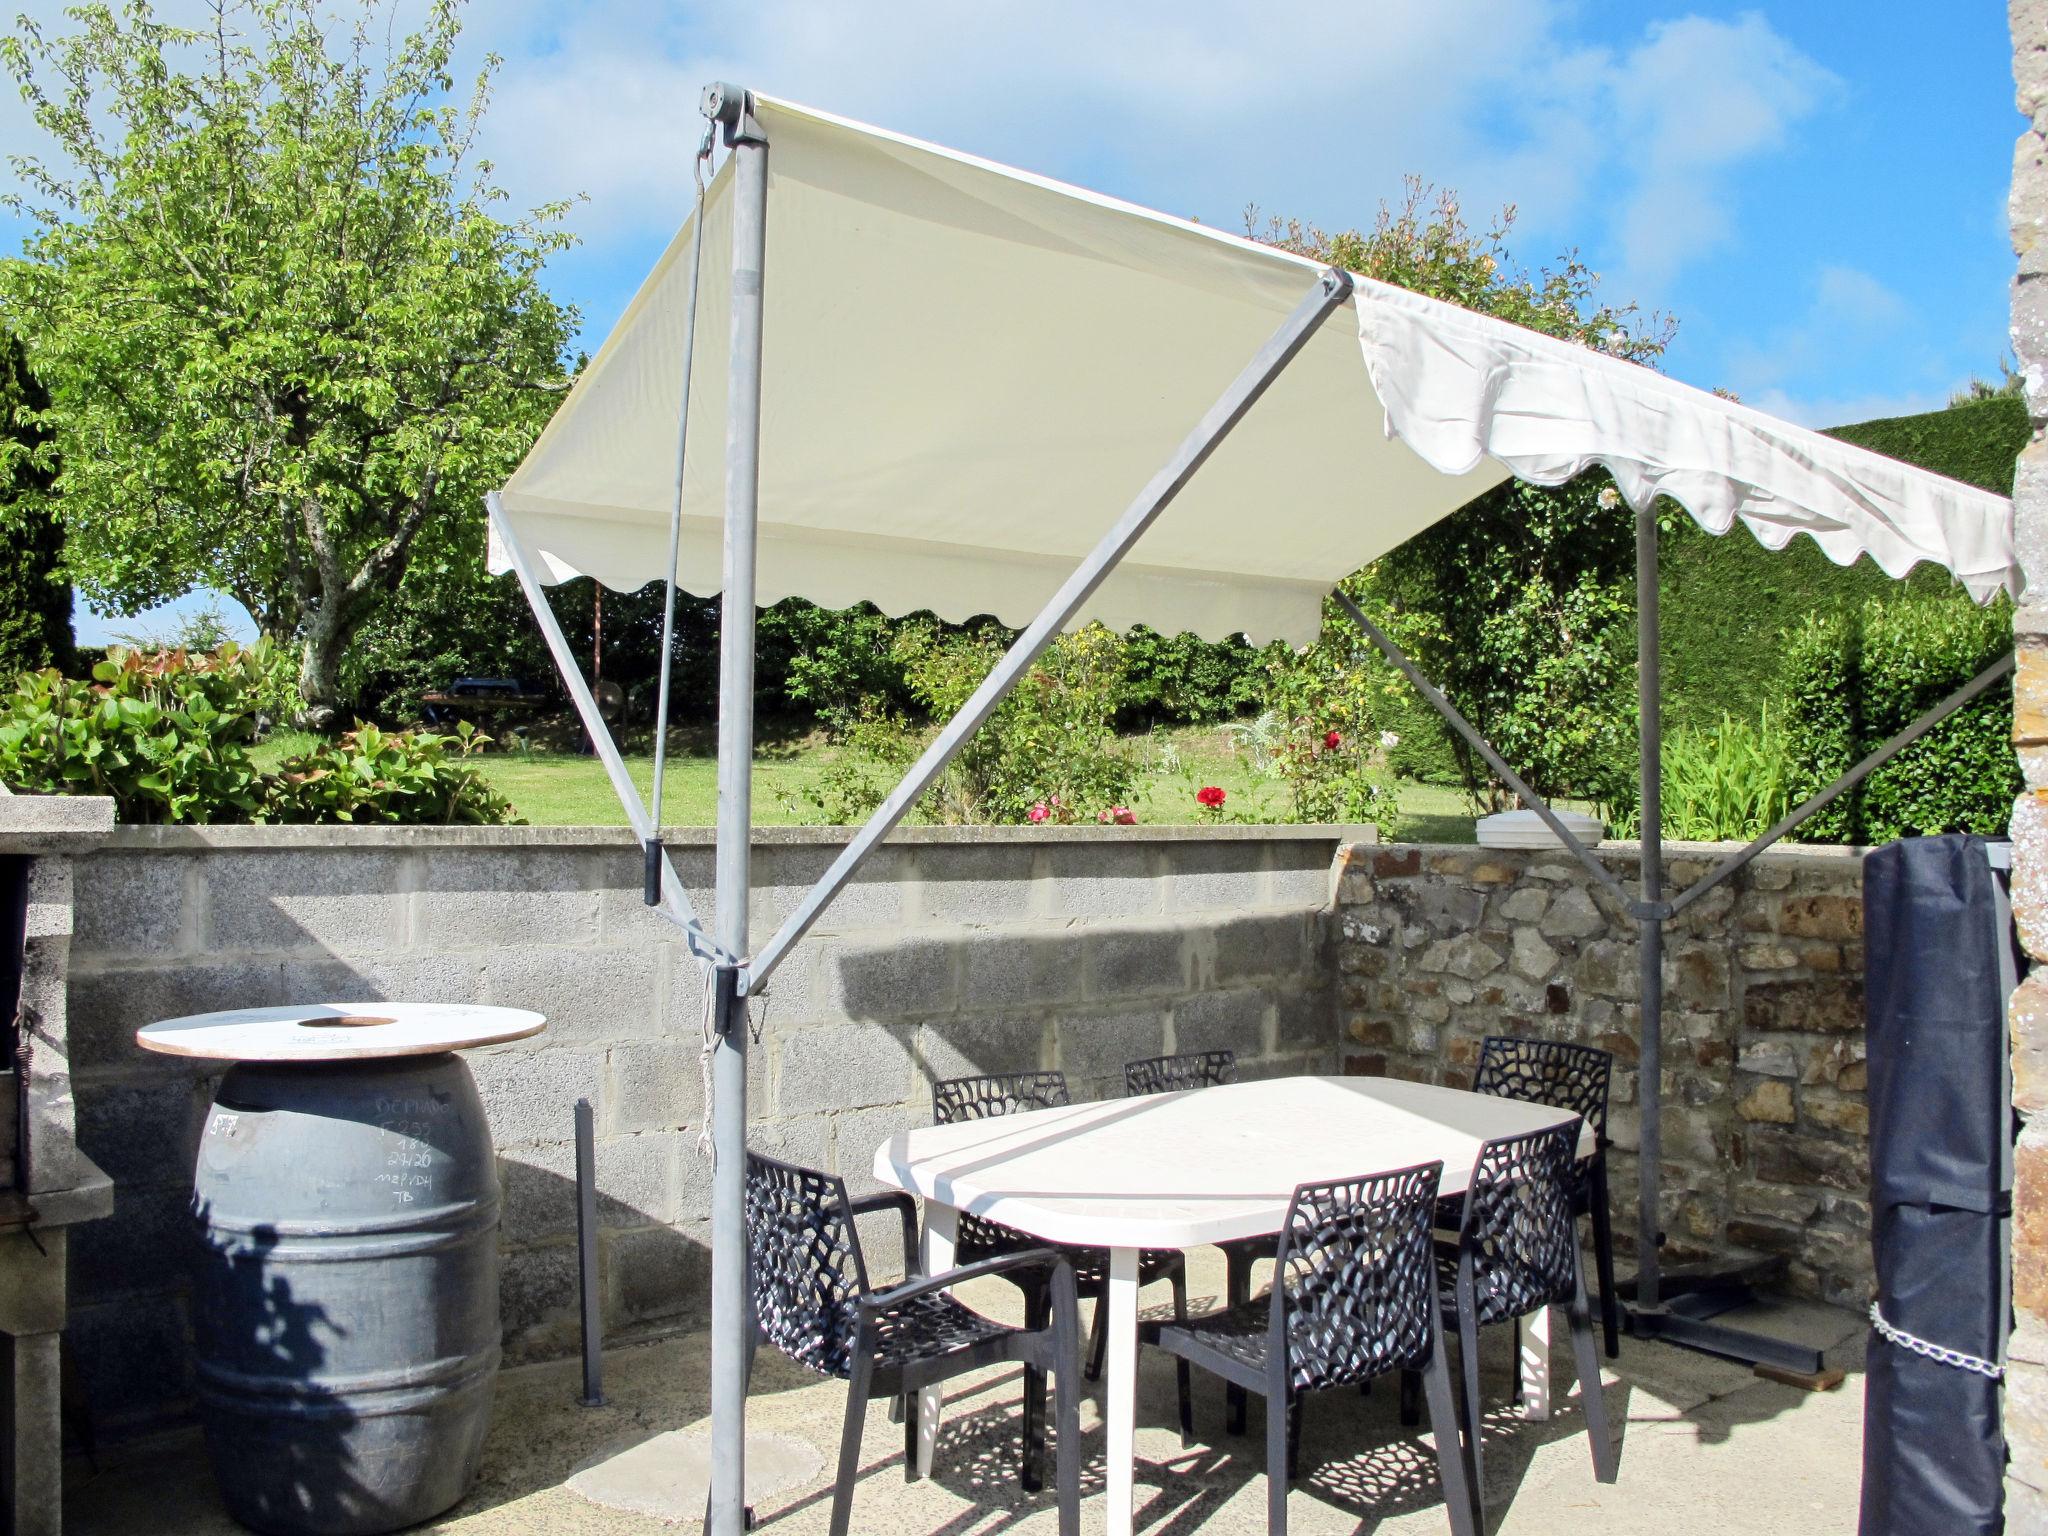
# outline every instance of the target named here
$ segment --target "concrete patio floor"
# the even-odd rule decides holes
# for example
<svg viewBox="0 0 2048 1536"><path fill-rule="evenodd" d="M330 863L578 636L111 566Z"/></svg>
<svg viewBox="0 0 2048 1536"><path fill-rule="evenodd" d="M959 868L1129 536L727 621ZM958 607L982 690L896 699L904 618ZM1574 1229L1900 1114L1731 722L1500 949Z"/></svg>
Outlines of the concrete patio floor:
<svg viewBox="0 0 2048 1536"><path fill-rule="evenodd" d="M1864 1323L1852 1314L1804 1302L1767 1302L1743 1314L1746 1325L1818 1346L1851 1374L1845 1387L1817 1395L1757 1379L1746 1367L1627 1338L1603 1388L1620 1444L1618 1483L1594 1483L1561 1317L1552 1370L1557 1411L1547 1423L1524 1422L1509 1404L1512 1329L1490 1329L1483 1345L1488 1422L1485 1440L1490 1530L1502 1536L1569 1536L1852 1532L1857 1524ZM708 1335L693 1333L620 1349L606 1357L607 1407L578 1407L579 1369L572 1361L505 1372L479 1482L466 1500L426 1529L470 1536L645 1536L698 1525L703 1507ZM970 1380L951 1398L932 1479L904 1484L900 1432L879 1404L869 1414L851 1529L894 1536L1053 1536L1053 1494L1024 1497L1017 1485L1020 1386L1016 1370L1002 1367ZM1448 1530L1426 1430L1403 1430L1390 1380L1366 1397L1344 1390L1309 1400L1289 1517L1292 1532L1399 1536ZM1245 1438L1224 1434L1220 1383L1196 1374L1196 1447L1184 1451L1175 1432L1171 1367L1148 1352L1139 1397L1137 1529L1151 1536L1264 1530L1263 1439L1256 1402ZM764 1351L751 1390L750 1433L761 1441L750 1472L783 1485L751 1488L760 1532L807 1536L826 1531L845 1385L816 1379ZM73 1465L65 1529L77 1536L220 1536L241 1530L222 1510L196 1433ZM1083 1529L1102 1531L1103 1440L1097 1387L1083 1403ZM1197 1307L1221 1286L1221 1263L1208 1250L1191 1256ZM1009 1309L1015 1292L993 1282L963 1294L994 1313Z"/></svg>

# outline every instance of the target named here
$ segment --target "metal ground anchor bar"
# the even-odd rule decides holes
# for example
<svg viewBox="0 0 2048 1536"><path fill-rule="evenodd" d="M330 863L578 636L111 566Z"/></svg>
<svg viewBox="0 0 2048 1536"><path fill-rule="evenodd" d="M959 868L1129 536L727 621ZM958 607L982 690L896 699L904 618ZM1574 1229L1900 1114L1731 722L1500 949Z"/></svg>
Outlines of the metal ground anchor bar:
<svg viewBox="0 0 2048 1536"><path fill-rule="evenodd" d="M1350 274L1330 268L1260 348L1158 472L1019 637L766 944L756 951L746 986L765 986L786 951L799 940L891 829L903 818L1022 676L1029 669L1327 319L1353 292Z"/></svg>
<svg viewBox="0 0 2048 1536"><path fill-rule="evenodd" d="M1674 1298L1672 1305L1648 1308L1633 1306L1624 1308L1624 1317L1630 1336L1657 1340L1754 1366L1762 1365L1810 1376L1820 1374L1825 1363L1819 1350L1752 1332L1681 1311L1677 1304L1685 1298Z"/></svg>
<svg viewBox="0 0 2048 1536"><path fill-rule="evenodd" d="M493 491L485 496L488 518L534 616L554 662L630 826L644 848L657 831L596 704L577 659L553 611L529 551L505 515L499 493ZM665 850L660 854L665 878L660 912L684 932L690 951L699 958L712 961L733 959L705 930L691 906L684 883Z"/></svg>
<svg viewBox="0 0 2048 1536"><path fill-rule="evenodd" d="M602 1389L602 1327L594 1136L594 1109L589 1099L581 1098L575 1103L574 1122L576 1157L577 1229L583 1389L579 1402L584 1407L602 1407L607 1403Z"/></svg>
<svg viewBox="0 0 2048 1536"><path fill-rule="evenodd" d="M1633 900L1619 879L1572 833L1541 796L1531 789L1394 641L1341 588L1331 595L1353 622L1424 698L1481 756L1491 770L1505 782L1529 810L1533 810L1570 853L1626 907Z"/></svg>

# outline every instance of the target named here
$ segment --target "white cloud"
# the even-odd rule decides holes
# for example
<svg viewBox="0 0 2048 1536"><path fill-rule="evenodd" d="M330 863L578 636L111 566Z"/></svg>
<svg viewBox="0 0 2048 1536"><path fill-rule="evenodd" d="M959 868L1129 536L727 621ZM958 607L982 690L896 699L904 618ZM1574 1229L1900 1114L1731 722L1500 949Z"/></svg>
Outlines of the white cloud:
<svg viewBox="0 0 2048 1536"><path fill-rule="evenodd" d="M1844 395L1800 396L1771 387L1752 397L1745 396L1743 402L1799 425L1815 428L1829 428L1891 417L1914 415L1941 408L1947 402L1949 390L1914 390Z"/></svg>
<svg viewBox="0 0 2048 1536"><path fill-rule="evenodd" d="M1816 283L1815 310L1818 318L1867 331L1892 326L1908 315L1909 309L1903 298L1871 274L1846 265L1830 264L1822 267Z"/></svg>
<svg viewBox="0 0 2048 1536"><path fill-rule="evenodd" d="M1729 22L1684 15L1589 45L1574 0L1387 0L1354 14L1291 0L1251 8L1233 0L990 0L969 9L952 0L761 0L729 6L656 0L485 0L469 9L459 76L493 50L506 58L484 144L502 183L522 207L585 193L571 220L597 265L638 266L688 204L699 86L723 77L1228 226L1248 202L1331 225L1366 224L1408 171L1459 190L1475 223L1509 200L1519 205L1519 253L1537 262L1568 246L1608 246L1622 258L1612 296L1661 302L1677 269L1727 236L1740 213L1731 192L1741 165L1771 150L1833 93L1833 79L1755 14ZM33 0L31 11L61 29L60 0ZM419 16L425 0L397 0L400 25Z"/></svg>
<svg viewBox="0 0 2048 1536"><path fill-rule="evenodd" d="M1637 291L1651 295L1664 288L1684 261L1707 252L1727 238L1733 226L1732 171L1742 162L1782 146L1794 124L1813 114L1837 94L1841 83L1775 31L1760 14L1750 13L1731 23L1694 16L1651 24L1644 42L1618 59L1613 75L1614 135L1630 190L1624 195L1615 221L1624 274Z"/></svg>
<svg viewBox="0 0 2048 1536"><path fill-rule="evenodd" d="M1912 304L1873 273L1836 262L1820 266L1811 277L1806 303L1793 320L1758 338L1728 347L1723 355L1724 381L1747 403L1804 425L1824 427L1936 409L1967 382L1967 374L1956 372L1952 352ZM1872 387L1856 388L1854 382L1869 380Z"/></svg>

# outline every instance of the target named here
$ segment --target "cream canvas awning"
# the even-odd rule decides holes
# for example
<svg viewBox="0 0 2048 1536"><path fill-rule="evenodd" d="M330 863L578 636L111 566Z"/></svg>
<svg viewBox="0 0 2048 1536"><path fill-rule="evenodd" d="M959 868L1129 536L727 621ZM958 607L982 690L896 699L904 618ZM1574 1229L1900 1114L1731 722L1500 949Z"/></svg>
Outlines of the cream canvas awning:
<svg viewBox="0 0 2048 1536"><path fill-rule="evenodd" d="M891 614L928 608L951 620L988 612L1015 626L1031 618L1251 354L1317 279L1309 259L971 157L775 100L756 97L770 158L759 514L759 601L797 595L834 607L868 599ZM1632 499L1669 493L1716 533L1739 517L1774 548L1806 531L1838 562L1867 551L1893 575L1927 559L1951 569L1979 599L2017 587L2007 501L1740 407L1637 366L1362 278L1344 312L1322 328L1078 615L1114 625L1305 641L1317 634L1322 596L1343 577L1513 474L1551 484L1599 460ZM503 511L553 580L584 573L626 590L663 576L672 503L690 229L685 224L502 495ZM729 161L708 195L678 584L701 595L720 587L731 201Z"/></svg>
<svg viewBox="0 0 2048 1536"><path fill-rule="evenodd" d="M493 569L513 569L642 848L645 900L682 928L703 974L713 1145L712 1531L743 1536L746 1376L754 1319L747 1297L745 1195L748 1009L793 947L1065 626L1082 621L1305 641L1319 633L1324 596L1345 576L1513 474L1545 484L1604 463L1636 510L1642 843L1634 897L1347 594L1337 604L1591 872L1635 925L1641 961L1637 1280L1632 1332L1815 1374L1820 1354L1713 1321L1718 1291L1692 1311L1661 1297L1658 1259L1664 925L1802 819L2006 676L2004 657L1766 832L1666 900L1661 861L1656 496L1668 493L1717 534L1742 521L1774 548L1806 532L1837 562L1868 553L1893 575L1933 560L1982 599L2019 590L2010 503L1586 350L1189 223L718 83L703 108L731 151L704 204L691 400L681 400L694 229L685 226L490 511ZM821 603L1000 617L1023 631L764 943L750 929L754 608L793 594ZM542 587L580 573L629 589L671 573L690 592L719 591L730 563L720 634L717 897L712 931L699 921L660 835L670 647L664 644L651 804L643 799ZM1133 1530L1134 1390L1112 1371L1105 1408L1107 1530ZM1122 1250L1109 1292L1110 1339L1135 1337L1136 1250ZM669 557L679 416L692 422L673 571Z"/></svg>

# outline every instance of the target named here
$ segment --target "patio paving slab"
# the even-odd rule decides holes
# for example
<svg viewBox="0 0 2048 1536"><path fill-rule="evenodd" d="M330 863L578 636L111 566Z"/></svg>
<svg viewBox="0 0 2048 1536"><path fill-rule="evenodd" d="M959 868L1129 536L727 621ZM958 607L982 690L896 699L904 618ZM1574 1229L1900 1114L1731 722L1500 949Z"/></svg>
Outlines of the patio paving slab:
<svg viewBox="0 0 2048 1536"><path fill-rule="evenodd" d="M1740 1536L1796 1530L1803 1536L1854 1532L1860 1469L1862 1319L1808 1303L1767 1301L1739 1317L1742 1324L1820 1345L1851 1374L1844 1388L1816 1395L1760 1380L1742 1366L1630 1339L1604 1376L1605 1403L1621 1437L1619 1482L1594 1483L1563 1320L1554 1328L1554 1418L1524 1422L1509 1405L1512 1329L1490 1329L1483 1342L1489 1529L1497 1536ZM654 1536L697 1527L702 1511L708 1336L698 1332L619 1349L607 1356L604 1408L578 1407L579 1368L569 1361L505 1372L479 1482L467 1499L425 1530L460 1536ZM1024 1496L1018 1486L1020 1373L1001 1367L969 1380L950 1402L932 1479L904 1483L900 1431L878 1403L868 1415L851 1529L874 1536L1054 1536L1053 1495ZM1418 1536L1447 1530L1427 1433L1401 1428L1391 1380L1366 1395L1336 1391L1309 1401L1289 1527L1302 1535ZM1171 1366L1152 1356L1140 1376L1137 1528L1147 1536L1264 1530L1263 1432L1256 1403L1244 1439L1224 1434L1221 1384L1196 1374L1196 1446L1183 1451L1175 1431ZM817 1380L764 1351L750 1397L750 1432L762 1442L750 1471L759 1532L821 1536L827 1525L845 1385ZM227 1536L240 1530L221 1508L197 1435L182 1435L73 1466L65 1528L74 1536ZM1096 1388L1083 1403L1083 1531L1101 1531L1104 1442ZM1014 1310L1014 1290L998 1284L964 1293L992 1313ZM1194 1255L1194 1289L1217 1289L1221 1265L1208 1250Z"/></svg>

